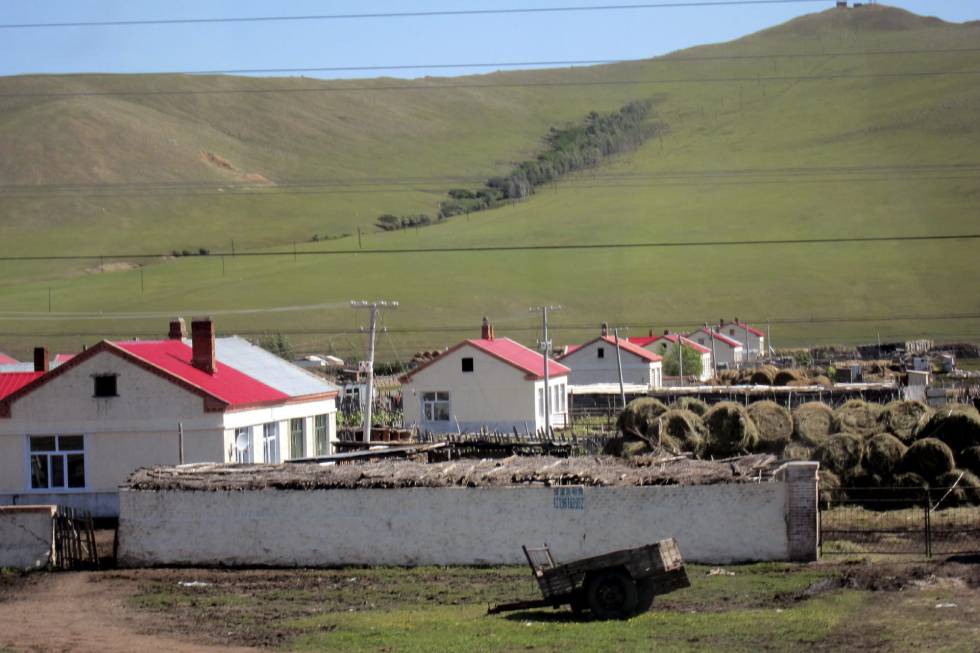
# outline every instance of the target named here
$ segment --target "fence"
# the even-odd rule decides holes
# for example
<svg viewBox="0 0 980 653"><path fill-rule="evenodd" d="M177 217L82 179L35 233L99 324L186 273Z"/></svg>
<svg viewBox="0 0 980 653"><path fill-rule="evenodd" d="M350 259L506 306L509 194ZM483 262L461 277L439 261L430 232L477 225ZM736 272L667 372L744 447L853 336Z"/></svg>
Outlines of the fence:
<svg viewBox="0 0 980 653"><path fill-rule="evenodd" d="M607 438L600 436L587 436L581 437L575 434L558 431L523 434L485 431L481 433L465 434L436 434L421 431L416 438L422 444L445 442L449 446L429 454L430 461L447 460L461 458L502 458L514 455L547 455L559 457L567 457L577 455L595 455L602 452Z"/></svg>
<svg viewBox="0 0 980 653"><path fill-rule="evenodd" d="M942 555L980 553L980 506L975 505L978 497L964 495L963 489L951 488L841 488L833 490L822 490L820 518L821 524L820 549L823 555L858 553Z"/></svg>
<svg viewBox="0 0 980 653"><path fill-rule="evenodd" d="M59 506L54 518L54 557L53 564L55 568L68 570L81 569L97 569L100 565L95 540L93 519L89 511L81 511L68 507Z"/></svg>

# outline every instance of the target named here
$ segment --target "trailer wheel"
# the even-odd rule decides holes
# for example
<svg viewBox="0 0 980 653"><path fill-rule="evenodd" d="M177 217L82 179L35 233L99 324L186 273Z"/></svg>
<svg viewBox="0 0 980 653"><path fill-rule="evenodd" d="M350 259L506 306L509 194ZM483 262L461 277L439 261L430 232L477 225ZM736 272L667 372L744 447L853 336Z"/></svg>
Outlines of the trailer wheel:
<svg viewBox="0 0 980 653"><path fill-rule="evenodd" d="M649 610L653 603L655 595L655 584L652 578L643 578L636 581L638 596L638 600L636 610L636 614L640 614Z"/></svg>
<svg viewBox="0 0 980 653"><path fill-rule="evenodd" d="M638 602L638 592L637 587L632 578L624 571L611 570L598 573L588 580L586 587L586 599L593 616L600 619L626 619L635 613Z"/></svg>

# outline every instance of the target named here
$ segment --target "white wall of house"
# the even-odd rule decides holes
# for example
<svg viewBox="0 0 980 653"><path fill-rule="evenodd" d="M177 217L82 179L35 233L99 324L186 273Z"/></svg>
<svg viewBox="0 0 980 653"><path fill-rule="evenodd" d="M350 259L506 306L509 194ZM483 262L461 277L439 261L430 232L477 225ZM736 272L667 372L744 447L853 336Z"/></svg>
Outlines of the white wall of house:
<svg viewBox="0 0 980 653"><path fill-rule="evenodd" d="M586 385L600 383L619 383L619 377L616 348L614 344L599 340L585 345L562 358L560 362L572 370L570 380L575 385ZM642 385L653 388L662 387L662 363L649 361L621 348L621 353L624 383Z"/></svg>
<svg viewBox="0 0 980 653"><path fill-rule="evenodd" d="M526 373L472 346L464 346L447 354L413 376L402 387L405 426L440 433L463 431L476 431L483 427L510 432L515 426L520 432L536 430L545 426L543 409L539 412L537 405L539 391L543 391L543 381L527 380ZM423 404L436 392L438 404L428 416L439 414L449 419L430 420L424 413ZM557 387L559 395L567 391L568 380L565 375L549 379L552 393ZM553 410L552 426L565 426L565 411ZM462 372L463 358L473 359L473 372ZM564 405L567 409L567 397Z"/></svg>
<svg viewBox="0 0 980 653"><path fill-rule="evenodd" d="M670 357L677 357L676 345L667 341L653 341L643 348L656 354L660 355L666 360ZM713 369L710 352L703 352L700 354L701 362L701 374L697 377L701 381L705 381L713 377ZM666 350L664 347L662 343L666 343Z"/></svg>
<svg viewBox="0 0 980 653"><path fill-rule="evenodd" d="M766 354L764 336L757 335L746 329L744 324L727 323L718 329L718 332L725 336L740 342L744 345L744 353L746 361L753 361Z"/></svg>
<svg viewBox="0 0 980 653"><path fill-rule="evenodd" d="M730 368L736 367L742 364L743 360L743 348L741 344L734 346L728 344L720 339L715 338L713 351L719 365L725 364ZM711 350L712 348L712 337L702 331L697 331L686 336L691 340Z"/></svg>

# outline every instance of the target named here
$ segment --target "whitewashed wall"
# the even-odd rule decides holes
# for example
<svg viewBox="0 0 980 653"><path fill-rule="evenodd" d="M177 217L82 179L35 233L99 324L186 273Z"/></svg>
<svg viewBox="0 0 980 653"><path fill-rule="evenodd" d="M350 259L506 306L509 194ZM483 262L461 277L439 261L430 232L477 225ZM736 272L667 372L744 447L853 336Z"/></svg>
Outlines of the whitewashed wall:
<svg viewBox="0 0 980 653"><path fill-rule="evenodd" d="M571 369L570 382L576 385L586 385L600 383L619 383L619 366L617 360L615 345L601 340L589 343L562 358L560 362ZM662 363L649 361L621 348L620 352L621 356L624 383L643 385L650 387L660 387ZM603 348L603 358L598 357L598 348Z"/></svg>
<svg viewBox="0 0 980 653"><path fill-rule="evenodd" d="M119 557L122 565L135 566L172 564L211 565L326 566L352 564L426 565L431 564L523 564L521 545L550 544L559 562L675 537L687 561L725 563L737 561L789 559L786 482L758 484L728 484L700 486L517 488L433 488L295 491L196 492L121 490L120 496ZM815 471L811 491L816 494Z"/></svg>
<svg viewBox="0 0 980 653"><path fill-rule="evenodd" d="M6 567L20 569L45 568L51 561L53 553L53 522L54 506L36 506L0 507L0 568Z"/></svg>

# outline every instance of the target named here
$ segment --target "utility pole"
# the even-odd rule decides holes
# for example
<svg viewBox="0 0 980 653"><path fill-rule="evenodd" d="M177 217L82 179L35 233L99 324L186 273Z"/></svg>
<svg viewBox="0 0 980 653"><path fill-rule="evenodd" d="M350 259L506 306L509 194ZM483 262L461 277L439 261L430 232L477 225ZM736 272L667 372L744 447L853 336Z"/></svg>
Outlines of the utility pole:
<svg viewBox="0 0 980 653"><path fill-rule="evenodd" d="M621 351L619 341L619 327L614 328L614 338L616 350L620 393L623 408L625 411L626 403L621 355Z"/></svg>
<svg viewBox="0 0 980 653"><path fill-rule="evenodd" d="M380 308L387 308L396 309L400 304L396 301L383 300L370 302L361 300L362 301L351 301L351 307L357 309L370 308L370 319L368 353L368 360L360 365L365 368L367 376L367 395L363 417L362 438L365 443L369 443L372 423L375 347L378 313Z"/></svg>
<svg viewBox="0 0 980 653"><path fill-rule="evenodd" d="M544 379L544 407L545 429L546 436L549 432L550 424L550 392L549 381L550 373L548 364L550 360L551 343L548 333L548 315L549 311L554 312L562 310L562 307L558 305L543 305L545 306L530 307L528 312L541 312L543 323L543 338L539 345L543 355Z"/></svg>
<svg viewBox="0 0 980 653"><path fill-rule="evenodd" d="M715 347L715 336L713 330L709 329L708 323L704 323L704 327L711 339L711 343L712 361L714 378L717 378L718 374L718 366Z"/></svg>
<svg viewBox="0 0 980 653"><path fill-rule="evenodd" d="M683 347L682 338L683 337L679 331L676 335L677 339L678 353L679 372L680 382L683 386L683 364L682 345Z"/></svg>
<svg viewBox="0 0 980 653"><path fill-rule="evenodd" d="M770 357L773 349L772 347L771 332L771 320L767 320L766 335L767 358Z"/></svg>

